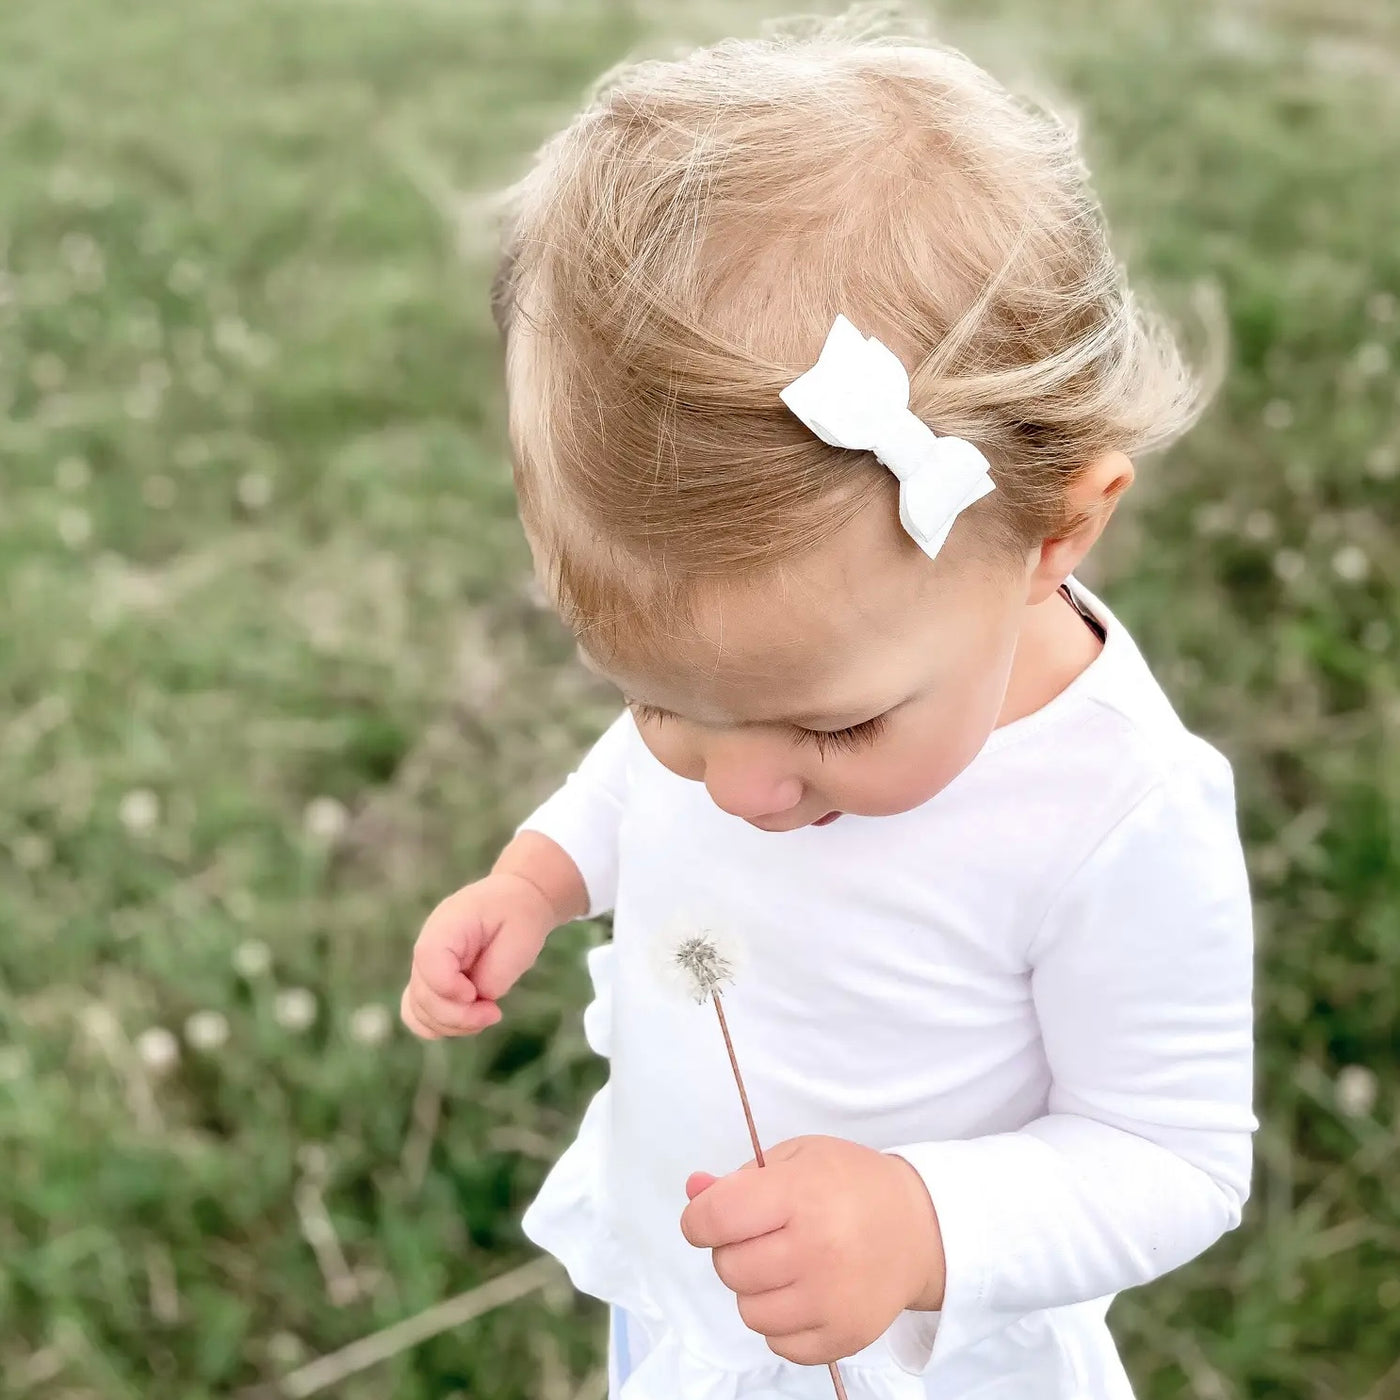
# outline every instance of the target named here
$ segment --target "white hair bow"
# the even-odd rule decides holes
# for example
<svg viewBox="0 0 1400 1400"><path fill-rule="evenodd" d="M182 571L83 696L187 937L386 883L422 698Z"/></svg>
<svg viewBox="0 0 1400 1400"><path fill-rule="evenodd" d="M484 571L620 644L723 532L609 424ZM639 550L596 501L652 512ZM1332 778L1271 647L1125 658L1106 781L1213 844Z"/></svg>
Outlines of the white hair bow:
<svg viewBox="0 0 1400 1400"><path fill-rule="evenodd" d="M870 451L900 479L899 508L902 525L930 557L936 557L960 512L994 489L986 457L974 444L956 436L939 436L909 409L909 375L897 355L877 339L864 336L843 314L837 314L816 364L779 392L784 404L814 433L829 444L846 449Z"/></svg>

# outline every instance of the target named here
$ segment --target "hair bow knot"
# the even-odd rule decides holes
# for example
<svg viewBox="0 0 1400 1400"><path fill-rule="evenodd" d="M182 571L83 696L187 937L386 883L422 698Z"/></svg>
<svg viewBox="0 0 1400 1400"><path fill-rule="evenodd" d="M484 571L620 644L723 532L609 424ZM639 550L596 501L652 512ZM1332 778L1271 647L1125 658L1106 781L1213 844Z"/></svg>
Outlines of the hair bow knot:
<svg viewBox="0 0 1400 1400"><path fill-rule="evenodd" d="M843 315L837 314L815 365L779 392L784 404L824 442L845 449L870 451L900 479L899 508L901 524L930 557L938 555L959 513L994 489L986 456L973 444L956 436L939 436L909 409L909 379L904 365L888 347L873 337L866 337Z"/></svg>

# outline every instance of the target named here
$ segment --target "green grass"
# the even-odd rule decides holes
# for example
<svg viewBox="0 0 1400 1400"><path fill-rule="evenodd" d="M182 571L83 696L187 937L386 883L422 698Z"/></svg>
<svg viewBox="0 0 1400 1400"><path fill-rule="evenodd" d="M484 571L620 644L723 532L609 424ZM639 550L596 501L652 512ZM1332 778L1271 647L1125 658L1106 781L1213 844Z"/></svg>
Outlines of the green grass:
<svg viewBox="0 0 1400 1400"><path fill-rule="evenodd" d="M477 0L49 1L0 9L0 871L0 1394L27 1398L231 1396L527 1260L516 1220L600 1076L579 1029L587 929L562 932L509 1005L504 1028L429 1056L397 1029L375 1044L356 1008L395 1005L413 935L434 899L474 875L612 709L534 601L509 492L495 347L484 305L488 254L468 196L505 178L599 70L638 44L752 27L759 6ZM1124 251L1184 317L1210 292L1230 332L1230 379L1207 423L1146 478L1092 574L1134 630L1184 714L1234 758L1259 904L1260 1164L1246 1225L1200 1262L1118 1303L1114 1323L1146 1400L1388 1400L1400 1393L1400 1039L1400 666L1397 661L1400 278L1396 17L1390 5L1274 6L968 0L948 11L948 33L1000 71L1045 73L1076 105ZM599 1393L600 1311L554 1286L398 1355L331 1392L348 1400L562 1400ZM181 1028L200 1009L227 1017L228 1042L159 1073L140 1059L143 1031ZM322 1201L345 1264L335 1302L301 1222ZM315 994L314 1024L285 1026L287 988Z"/></svg>

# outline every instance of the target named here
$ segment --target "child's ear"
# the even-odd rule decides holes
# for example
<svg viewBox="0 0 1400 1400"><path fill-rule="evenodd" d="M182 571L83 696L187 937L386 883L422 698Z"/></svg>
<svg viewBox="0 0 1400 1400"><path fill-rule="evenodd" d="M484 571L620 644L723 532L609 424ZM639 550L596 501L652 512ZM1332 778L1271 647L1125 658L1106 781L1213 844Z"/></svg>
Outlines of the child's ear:
<svg viewBox="0 0 1400 1400"><path fill-rule="evenodd" d="M1072 574L1100 536L1120 498L1133 482L1135 469L1129 458L1121 452L1111 452L1091 463L1072 483L1066 496L1066 515L1071 527L1060 536L1043 540L1038 559L1034 559L1026 603L1033 605L1046 600Z"/></svg>

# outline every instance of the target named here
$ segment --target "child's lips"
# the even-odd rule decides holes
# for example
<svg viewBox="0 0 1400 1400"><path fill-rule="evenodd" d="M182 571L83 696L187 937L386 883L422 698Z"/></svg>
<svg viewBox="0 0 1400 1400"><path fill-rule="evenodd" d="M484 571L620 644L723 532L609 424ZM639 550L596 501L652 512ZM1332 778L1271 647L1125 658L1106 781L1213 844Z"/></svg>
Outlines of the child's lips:
<svg viewBox="0 0 1400 1400"><path fill-rule="evenodd" d="M842 814L839 810L829 812L812 823L813 826L825 826L835 821Z"/></svg>

